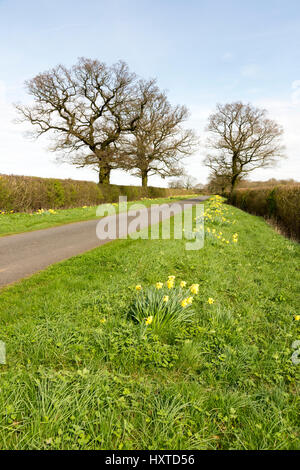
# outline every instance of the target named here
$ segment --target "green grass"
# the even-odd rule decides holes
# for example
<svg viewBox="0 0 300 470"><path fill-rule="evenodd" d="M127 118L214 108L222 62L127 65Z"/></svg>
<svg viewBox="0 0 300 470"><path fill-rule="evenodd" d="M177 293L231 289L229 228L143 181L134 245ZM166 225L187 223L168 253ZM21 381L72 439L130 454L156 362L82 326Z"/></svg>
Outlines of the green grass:
<svg viewBox="0 0 300 470"><path fill-rule="evenodd" d="M294 315L299 313L299 245L279 235L261 219L232 208L228 218L238 222L221 227L225 238L231 241L233 232L239 233L239 242L226 245L213 237L208 238L203 249L196 251L185 251L185 240L120 240L51 267L43 272L2 291L0 299L0 339L6 342L8 364L0 366L0 449L299 449L299 366L291 362L292 342L300 338L300 322L295 321ZM191 324L183 324L172 337L166 338L151 333L151 327L145 335L128 314L136 295L135 286L140 283L144 289L158 281L165 281L169 275L201 286L193 302L194 318ZM213 297L214 303L209 305L207 299ZM207 226L217 228L214 221Z"/></svg>
<svg viewBox="0 0 300 470"><path fill-rule="evenodd" d="M98 219L96 212L97 206L90 206L68 209L56 209L55 214L48 211L38 214L37 212L33 213L8 213L2 214L0 210L0 236L10 235L30 231L44 229L65 224L88 220ZM145 199L138 201L128 201L128 208L137 203L141 203L148 207L152 204L157 204L168 203L186 198L197 197L197 195L191 195L187 196L173 196L169 198ZM118 213L119 208L117 204L116 210Z"/></svg>

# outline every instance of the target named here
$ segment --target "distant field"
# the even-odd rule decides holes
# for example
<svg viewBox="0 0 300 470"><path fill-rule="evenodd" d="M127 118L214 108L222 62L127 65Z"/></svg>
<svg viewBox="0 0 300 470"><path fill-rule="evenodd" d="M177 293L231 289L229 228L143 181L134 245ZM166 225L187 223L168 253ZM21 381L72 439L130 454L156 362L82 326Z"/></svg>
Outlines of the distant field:
<svg viewBox="0 0 300 470"><path fill-rule="evenodd" d="M8 365L0 365L1 384L0 405L0 449L300 449L299 400L300 366L292 363L293 342L300 339L299 294L299 274L300 249L299 245L279 235L262 219L224 205L220 216L207 216L205 247L198 251L185 251L185 240L119 240L51 267L45 271L1 292L0 313L0 339L6 343ZM194 312L191 323L184 322L165 336L153 331L151 326L137 324L129 315L130 306L136 297L158 281L164 283L162 294L173 294L165 285L168 276L175 276L175 287L182 281L199 284L199 293L194 296L191 308ZM136 293L135 285L141 285L142 290Z"/></svg>

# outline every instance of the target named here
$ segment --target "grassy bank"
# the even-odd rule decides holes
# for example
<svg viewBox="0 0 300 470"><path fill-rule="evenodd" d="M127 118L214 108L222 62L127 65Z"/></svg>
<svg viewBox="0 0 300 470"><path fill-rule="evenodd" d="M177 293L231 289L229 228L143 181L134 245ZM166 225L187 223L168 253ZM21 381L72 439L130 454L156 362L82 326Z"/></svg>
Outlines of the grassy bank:
<svg viewBox="0 0 300 470"><path fill-rule="evenodd" d="M84 206L70 209L41 210L30 213L0 213L0 236L2 236L24 232L48 228L65 224L88 220L97 219L96 212L98 206ZM128 208L137 203L142 204L148 207L152 204L156 204L169 203L186 198L197 197L197 195L189 195L185 196L173 196L168 198L150 199L145 199L138 201L132 201L128 202ZM117 212L119 212L119 205L114 203Z"/></svg>
<svg viewBox="0 0 300 470"><path fill-rule="evenodd" d="M0 365L0 449L296 449L300 447L299 420L299 366L291 362L292 342L300 338L300 324L296 316L299 312L299 245L278 235L262 220L232 207L225 212L207 211L207 237L204 248L198 251L185 251L185 240L120 240L51 267L42 273L2 291L0 303L0 339L5 341L7 349L7 365ZM199 284L199 293L194 296L192 307L194 317L190 323L184 322L167 337L153 332L152 325L142 327L128 316L130 306L136 297L158 281L165 282L169 275L176 276L175 285L184 280L188 285ZM142 285L142 291L135 291L136 285Z"/></svg>

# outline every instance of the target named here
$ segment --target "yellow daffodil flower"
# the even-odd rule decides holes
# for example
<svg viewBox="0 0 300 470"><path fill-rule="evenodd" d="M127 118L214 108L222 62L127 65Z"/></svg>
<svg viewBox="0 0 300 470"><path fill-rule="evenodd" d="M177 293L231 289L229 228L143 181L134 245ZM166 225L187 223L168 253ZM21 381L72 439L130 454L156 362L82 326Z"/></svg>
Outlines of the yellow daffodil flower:
<svg viewBox="0 0 300 470"><path fill-rule="evenodd" d="M169 296L165 295L163 298L163 302L168 302L169 300Z"/></svg>
<svg viewBox="0 0 300 470"><path fill-rule="evenodd" d="M145 321L146 325L150 325L153 321L153 316L148 316L150 317L147 317Z"/></svg>
<svg viewBox="0 0 300 470"><path fill-rule="evenodd" d="M196 294L194 295L198 294L199 290L199 284L192 284L190 287L190 292L191 290L192 294Z"/></svg>
<svg viewBox="0 0 300 470"><path fill-rule="evenodd" d="M213 298L209 298L207 302L208 302L210 305L214 303L214 299Z"/></svg>
<svg viewBox="0 0 300 470"><path fill-rule="evenodd" d="M161 289L163 287L163 283L161 282L157 282L156 285L156 289Z"/></svg>
<svg viewBox="0 0 300 470"><path fill-rule="evenodd" d="M140 291L142 288L142 286L140 285L136 285L135 289L138 291Z"/></svg>
<svg viewBox="0 0 300 470"><path fill-rule="evenodd" d="M188 303L187 304L187 299L183 299L181 302L181 306L184 308L187 307Z"/></svg>
<svg viewBox="0 0 300 470"><path fill-rule="evenodd" d="M186 287L186 281L181 281L180 284L181 289L182 288Z"/></svg>

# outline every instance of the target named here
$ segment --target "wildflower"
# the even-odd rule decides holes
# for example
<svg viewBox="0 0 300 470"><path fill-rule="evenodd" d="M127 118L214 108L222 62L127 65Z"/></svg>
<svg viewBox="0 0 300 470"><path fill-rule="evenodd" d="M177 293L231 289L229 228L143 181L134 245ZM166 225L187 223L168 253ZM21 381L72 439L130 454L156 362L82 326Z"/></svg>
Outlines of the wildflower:
<svg viewBox="0 0 300 470"><path fill-rule="evenodd" d="M193 301L193 297L188 297L186 300L188 305L191 305Z"/></svg>
<svg viewBox="0 0 300 470"><path fill-rule="evenodd" d="M165 295L163 298L163 302L168 302L169 298L169 296Z"/></svg>
<svg viewBox="0 0 300 470"><path fill-rule="evenodd" d="M295 315L294 319L295 317L295 321L300 321L300 315Z"/></svg>
<svg viewBox="0 0 300 470"><path fill-rule="evenodd" d="M192 284L190 287L190 292L191 290L192 294L198 294L199 290L199 284Z"/></svg>
<svg viewBox="0 0 300 470"><path fill-rule="evenodd" d="M183 299L181 302L181 306L184 308L187 307L188 303L187 304L187 299Z"/></svg>
<svg viewBox="0 0 300 470"><path fill-rule="evenodd" d="M140 285L136 285L135 289L138 291L140 291L142 288L142 286Z"/></svg>
<svg viewBox="0 0 300 470"><path fill-rule="evenodd" d="M145 321L146 325L150 325L153 321L153 316L148 316L150 317L147 317Z"/></svg>
<svg viewBox="0 0 300 470"><path fill-rule="evenodd" d="M213 298L209 298L207 302L208 302L210 305L214 303L214 299Z"/></svg>
<svg viewBox="0 0 300 470"><path fill-rule="evenodd" d="M157 282L156 285L156 289L161 289L163 287L163 283L161 282Z"/></svg>
<svg viewBox="0 0 300 470"><path fill-rule="evenodd" d="M180 284L181 289L182 288L186 287L186 281L181 281Z"/></svg>
<svg viewBox="0 0 300 470"><path fill-rule="evenodd" d="M170 280L170 278L167 282L167 285L168 289L172 289L174 286L174 280Z"/></svg>
<svg viewBox="0 0 300 470"><path fill-rule="evenodd" d="M173 274L172 276L168 276L168 280L174 281L175 280L175 276Z"/></svg>

